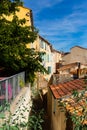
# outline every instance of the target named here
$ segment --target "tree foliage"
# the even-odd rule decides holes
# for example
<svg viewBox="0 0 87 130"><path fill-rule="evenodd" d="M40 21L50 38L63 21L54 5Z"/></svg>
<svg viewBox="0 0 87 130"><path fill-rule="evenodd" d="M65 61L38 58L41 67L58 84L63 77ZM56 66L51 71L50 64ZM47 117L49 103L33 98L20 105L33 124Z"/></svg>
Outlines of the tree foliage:
<svg viewBox="0 0 87 130"><path fill-rule="evenodd" d="M45 71L44 67L41 64L42 58L41 60L41 55L40 53L35 51L34 49L30 49L26 47L27 44L32 43L33 43L37 36L37 34L38 32L36 28L28 26L24 26L26 22L26 20L24 19L19 20L19 19L16 15L16 11L21 11L18 8L19 5L23 5L23 2L19 0L1 0L0 3L0 66L2 66L11 74L16 73L23 70L27 70L28 73L29 71L28 78L33 81L34 80L30 77L35 77L35 72L41 71L39 72L41 72ZM13 19L11 21L7 20L7 18L6 17L11 15L12 13Z"/></svg>

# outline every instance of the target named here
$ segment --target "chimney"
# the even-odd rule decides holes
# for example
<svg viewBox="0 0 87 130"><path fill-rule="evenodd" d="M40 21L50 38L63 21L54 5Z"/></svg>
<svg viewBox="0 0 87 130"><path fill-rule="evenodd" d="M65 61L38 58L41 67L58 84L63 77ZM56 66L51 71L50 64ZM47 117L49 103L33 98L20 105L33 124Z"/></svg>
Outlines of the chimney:
<svg viewBox="0 0 87 130"><path fill-rule="evenodd" d="M80 73L81 63L79 62L77 62L78 69L77 70L77 78L80 78Z"/></svg>

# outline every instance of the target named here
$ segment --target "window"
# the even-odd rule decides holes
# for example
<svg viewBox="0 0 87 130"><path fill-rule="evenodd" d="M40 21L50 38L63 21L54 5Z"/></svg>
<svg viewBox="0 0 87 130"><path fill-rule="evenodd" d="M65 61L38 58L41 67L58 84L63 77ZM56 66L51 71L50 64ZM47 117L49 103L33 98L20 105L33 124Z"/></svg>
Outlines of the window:
<svg viewBox="0 0 87 130"><path fill-rule="evenodd" d="M48 66L48 71L49 75L51 72L51 68L52 67Z"/></svg>
<svg viewBox="0 0 87 130"><path fill-rule="evenodd" d="M47 50L47 44L48 43L44 42L44 49Z"/></svg>
<svg viewBox="0 0 87 130"><path fill-rule="evenodd" d="M40 47L43 49L45 49L45 42L41 40L40 41Z"/></svg>
<svg viewBox="0 0 87 130"><path fill-rule="evenodd" d="M40 40L40 47L43 48L43 42L44 41Z"/></svg>

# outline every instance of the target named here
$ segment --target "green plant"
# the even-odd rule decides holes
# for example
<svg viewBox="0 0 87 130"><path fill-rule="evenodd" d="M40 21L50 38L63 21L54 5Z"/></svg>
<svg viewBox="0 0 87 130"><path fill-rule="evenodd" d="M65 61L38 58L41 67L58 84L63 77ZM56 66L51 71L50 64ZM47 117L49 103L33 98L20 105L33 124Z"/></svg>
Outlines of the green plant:
<svg viewBox="0 0 87 130"><path fill-rule="evenodd" d="M22 78L20 78L19 83L20 87L23 88L24 86L24 82Z"/></svg>
<svg viewBox="0 0 87 130"><path fill-rule="evenodd" d="M20 128L24 130L24 128L28 126L28 122L25 122L25 118L27 118L22 114L26 111L30 112L29 111L28 108L26 106L28 105L25 106L22 104L23 107L22 108L19 106L15 113L16 114L12 114L10 108L10 104L8 103L6 103L5 106L0 106L0 112L1 110L0 115L0 119L2 119L2 124L0 124L0 130L20 130ZM25 102L25 99L23 99L23 102ZM24 121L21 121L22 120Z"/></svg>
<svg viewBox="0 0 87 130"><path fill-rule="evenodd" d="M74 90L73 89L72 94L69 98L68 96L68 101L67 98L63 100L59 100L59 105L60 109L66 112L67 112L67 106L70 107L68 106L73 106L73 108L70 112L68 109L69 117L69 119L70 117L73 123L74 129L75 130L87 130L87 122L86 124L87 118L87 92L86 94L87 90L87 86L83 86L84 89L81 91ZM70 99L72 100L70 103Z"/></svg>
<svg viewBox="0 0 87 130"><path fill-rule="evenodd" d="M12 114L10 110L10 104L8 103L6 103L5 106L0 106L0 112L1 110L0 115L0 119L2 119L2 122L0 126L0 130L19 130L19 126L18 128L17 124L12 125L11 122L12 117L11 119L12 115Z"/></svg>
<svg viewBox="0 0 87 130"><path fill-rule="evenodd" d="M10 75L12 75L21 71L26 71L26 80L32 83L33 83L36 76L36 72L46 72L46 70L42 64L42 57L41 57L43 53L42 52L38 52L36 51L32 48L28 48L27 45L33 43L36 39L38 34L38 30L35 27L31 26L27 26L24 24L28 21L24 18L21 18L21 19L17 16L17 12L21 13L20 12L21 9L19 8L20 4L22 7L23 3L22 0L1 0L0 3L0 66L4 68L4 72L5 71L7 76ZM12 17L10 19L10 16L14 16Z"/></svg>
<svg viewBox="0 0 87 130"><path fill-rule="evenodd" d="M37 112L35 110L31 110L33 111L33 113L30 117L29 115L29 123L28 121L29 129L32 130L42 130L42 124L44 121L43 117L44 111L42 108L41 110Z"/></svg>

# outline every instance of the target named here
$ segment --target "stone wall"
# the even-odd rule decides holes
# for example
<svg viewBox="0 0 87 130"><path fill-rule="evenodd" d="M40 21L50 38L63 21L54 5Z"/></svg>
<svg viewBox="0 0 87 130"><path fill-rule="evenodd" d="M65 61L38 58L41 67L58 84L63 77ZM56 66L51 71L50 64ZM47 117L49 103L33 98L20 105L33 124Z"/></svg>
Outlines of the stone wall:
<svg viewBox="0 0 87 130"><path fill-rule="evenodd" d="M10 122L11 120L12 126L14 121L15 122L18 124L25 122L26 124L28 121L29 116L31 109L32 103L31 96L31 92L30 85L26 86L28 87L23 87L20 92L17 96L12 102L10 108L10 109L12 116L10 116ZM4 119L9 119L8 116L9 118L9 112L7 111L5 111L5 114L6 118ZM0 119L0 129L2 125L2 123L5 121L2 119ZM27 130L27 127L22 128L24 129L25 130ZM21 127L20 130L22 130L22 129Z"/></svg>
<svg viewBox="0 0 87 130"><path fill-rule="evenodd" d="M24 87L20 93L16 98L11 105L11 113L15 115L16 116L12 116L12 123L14 121L18 123L19 124L24 122L27 123L28 122L29 114L31 110L32 103L31 98L31 93L30 86L28 87ZM26 130L27 130L27 128L23 128Z"/></svg>
<svg viewBox="0 0 87 130"><path fill-rule="evenodd" d="M67 54L62 57L62 59L64 62L63 61L64 66L66 64L77 62L79 62L85 64L87 63L87 49L86 48L78 47L80 46L76 46L72 48L71 49L70 53Z"/></svg>
<svg viewBox="0 0 87 130"><path fill-rule="evenodd" d="M53 82L52 80L53 84L57 85L58 83L62 83L68 81L73 80L73 76L70 74L53 74Z"/></svg>

